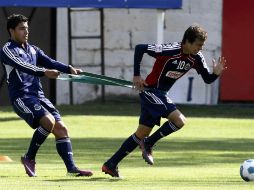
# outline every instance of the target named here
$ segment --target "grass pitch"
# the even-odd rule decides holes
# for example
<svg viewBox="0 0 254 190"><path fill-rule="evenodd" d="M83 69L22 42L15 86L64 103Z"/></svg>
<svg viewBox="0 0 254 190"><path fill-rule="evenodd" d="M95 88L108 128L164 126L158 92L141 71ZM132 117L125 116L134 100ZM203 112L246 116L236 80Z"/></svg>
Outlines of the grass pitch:
<svg viewBox="0 0 254 190"><path fill-rule="evenodd" d="M20 156L25 153L30 141L33 131L25 123L17 117L9 107L0 107L0 155L8 155L14 162L0 162L0 190L14 190L18 189L27 190L67 190L72 189L79 190L83 189L96 190L102 189L121 190L156 190L160 189L179 190L244 190L253 189L254 183L250 182L244 182L239 175L240 164L245 160L254 157L254 122L253 118L254 110L252 105L191 106L179 106L180 110L186 115L188 122L183 129L161 140L154 149L155 166L148 166L141 157L139 148L123 160L119 166L121 174L125 177L121 180L115 179L101 172L101 166L119 147L124 140L135 131L138 121L139 107L138 103L107 103L103 105L95 102L77 106L61 106L59 109L69 129L72 140L76 163L81 168L88 168L94 170L94 176L87 178L65 177L66 171L63 163L55 150L55 142L51 134L41 148L37 156L37 178L30 178L26 176L23 167L20 163Z"/></svg>

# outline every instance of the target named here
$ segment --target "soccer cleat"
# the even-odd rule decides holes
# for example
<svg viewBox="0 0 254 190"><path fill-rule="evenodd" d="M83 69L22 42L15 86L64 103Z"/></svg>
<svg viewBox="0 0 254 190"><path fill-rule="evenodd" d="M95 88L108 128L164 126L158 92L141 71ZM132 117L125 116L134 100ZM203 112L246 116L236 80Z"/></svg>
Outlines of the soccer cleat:
<svg viewBox="0 0 254 190"><path fill-rule="evenodd" d="M104 174L109 174L110 176L115 177L121 178L120 174L119 173L118 167L113 165L114 164L112 164L105 162L102 167L102 172L106 173Z"/></svg>
<svg viewBox="0 0 254 190"><path fill-rule="evenodd" d="M152 146L148 143L146 142L146 138L144 138L144 139L140 141L140 147L142 151L142 156L143 158L148 164L153 165L154 163L152 153Z"/></svg>
<svg viewBox="0 0 254 190"><path fill-rule="evenodd" d="M26 172L29 177L36 177L35 169L35 165L37 163L33 160L29 160L31 159L26 158L26 156L21 156L21 162L24 166Z"/></svg>
<svg viewBox="0 0 254 190"><path fill-rule="evenodd" d="M76 177L85 176L89 177L93 175L93 172L89 170L82 170L76 167L73 168L73 169L67 172L67 176L75 176Z"/></svg>

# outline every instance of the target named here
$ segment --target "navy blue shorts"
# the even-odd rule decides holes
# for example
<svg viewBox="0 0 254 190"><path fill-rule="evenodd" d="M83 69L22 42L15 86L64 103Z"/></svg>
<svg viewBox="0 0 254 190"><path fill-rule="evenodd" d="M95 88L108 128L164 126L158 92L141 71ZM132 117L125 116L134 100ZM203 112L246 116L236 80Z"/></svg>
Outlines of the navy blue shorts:
<svg viewBox="0 0 254 190"><path fill-rule="evenodd" d="M155 125L160 125L160 123L161 117L166 118L167 118L169 114L177 109L176 106L167 95L165 92L153 90L152 91L146 90L147 91L143 91L138 95L140 95L141 105L141 112L139 120L139 124L141 124L152 128Z"/></svg>
<svg viewBox="0 0 254 190"><path fill-rule="evenodd" d="M18 98L14 101L12 103L14 110L17 114L20 117L26 121L29 125L31 127L34 129L38 127L40 124L39 125L39 120L44 116L50 113L51 114L52 114L56 121L60 121L61 119L61 117L58 111L54 106L47 98L30 97L26 98Z"/></svg>

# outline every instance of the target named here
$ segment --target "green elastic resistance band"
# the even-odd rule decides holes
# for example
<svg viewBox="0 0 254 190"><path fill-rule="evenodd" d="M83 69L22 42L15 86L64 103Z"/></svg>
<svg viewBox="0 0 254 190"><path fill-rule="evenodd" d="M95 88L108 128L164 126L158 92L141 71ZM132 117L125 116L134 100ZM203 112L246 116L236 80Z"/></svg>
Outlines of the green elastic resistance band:
<svg viewBox="0 0 254 190"><path fill-rule="evenodd" d="M131 88L133 88L132 83L131 81L128 81L111 77L85 72L80 73L82 74L76 75L70 75L66 76L58 77L58 79L63 80L74 82L86 83L91 84L106 85L121 86Z"/></svg>
<svg viewBox="0 0 254 190"><path fill-rule="evenodd" d="M93 77L100 79L107 80L117 83L127 85L132 85L132 82L130 81L125 80L121 79L113 78L114 77L109 77L104 75L100 75L92 73L86 72L81 72L81 76L82 75Z"/></svg>

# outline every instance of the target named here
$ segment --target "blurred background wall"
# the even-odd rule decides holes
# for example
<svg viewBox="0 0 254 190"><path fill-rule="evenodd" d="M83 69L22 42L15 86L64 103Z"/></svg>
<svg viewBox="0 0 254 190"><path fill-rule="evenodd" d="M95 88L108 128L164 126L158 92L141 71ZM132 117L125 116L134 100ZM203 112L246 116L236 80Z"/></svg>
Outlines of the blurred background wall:
<svg viewBox="0 0 254 190"><path fill-rule="evenodd" d="M132 80L133 72L133 58L135 45L143 43L157 43L157 17L158 11L154 9L104 9L104 13L105 57L105 74L111 76L128 80ZM216 58L221 54L222 30L222 0L183 0L183 9L165 10L164 35L164 43L171 42L181 42L184 31L192 24L198 23L207 30L209 35L203 52L206 58L207 63L210 69L212 68L212 58ZM170 92L170 97L177 103L216 104L218 100L218 81L210 85L205 84L199 75L197 75L195 70L192 70L177 82ZM72 64L89 72L100 73L100 41L97 39L88 39L82 40L72 40ZM72 30L72 35L98 35L100 32L100 19L98 11L79 11L71 14ZM57 58L67 63L68 61L67 49L68 45L67 14L67 9L57 9ZM99 97L101 94L100 86L92 85L86 85L77 83L73 83L73 103L79 103ZM69 84L65 82L57 81L57 104L64 104L69 102ZM126 88L105 86L105 91L107 95L112 94L123 94L131 96L137 96L137 92ZM148 56L144 56L141 68L143 77L145 77L151 70L154 59Z"/></svg>
<svg viewBox="0 0 254 190"><path fill-rule="evenodd" d="M253 64L251 60L254 25L252 21L254 5L252 0L245 0L243 4L236 0L182 0L182 9L171 9L165 10L165 19L162 25L164 43L180 41L186 28L192 24L197 23L204 27L208 32L208 37L203 52L210 70L212 70L212 59L222 55L226 57L228 65L227 71L214 83L210 85L205 84L193 69L179 80L171 90L169 95L176 103L197 104L215 104L219 102L254 102L254 87L252 77ZM1 7L0 16L0 43L2 47L9 37L6 28L6 17L13 13L20 13L30 18L30 37L29 42L41 48L46 54L67 64L71 63L77 67L82 68L86 71L101 74L101 41L97 39L71 39L71 45L72 58L69 62L68 27L68 8L5 7ZM133 70L133 58L135 45L143 43L158 43L157 29L158 17L163 10L149 9L103 9L103 16L105 71L106 75L128 80L132 80ZM43 77L42 82L46 95L53 102L59 104L69 104L72 95L72 102L76 104L102 97L102 86L74 83L70 89L70 83L61 81L49 80ZM77 11L71 13L71 32L73 36L95 36L100 34L100 25L101 19L99 10ZM138 92L126 88L105 86L105 96L114 95L126 95L130 97L138 97ZM4 70L0 68L0 105L9 105L7 86L4 80ZM151 71L154 59L145 55L142 62L141 71L143 78Z"/></svg>

